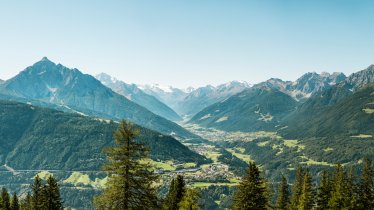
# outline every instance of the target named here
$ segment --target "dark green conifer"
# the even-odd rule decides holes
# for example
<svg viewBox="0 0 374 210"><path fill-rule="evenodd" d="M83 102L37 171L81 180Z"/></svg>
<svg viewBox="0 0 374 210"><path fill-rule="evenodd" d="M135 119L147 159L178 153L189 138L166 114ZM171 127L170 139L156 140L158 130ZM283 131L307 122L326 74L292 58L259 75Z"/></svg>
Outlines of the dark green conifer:
<svg viewBox="0 0 374 210"><path fill-rule="evenodd" d="M2 210L10 210L10 196L6 188L2 188L1 196L2 200Z"/></svg>
<svg viewBox="0 0 374 210"><path fill-rule="evenodd" d="M240 183L237 188L237 191L234 196L233 203L233 209L242 210L262 210L267 208L268 204L268 199L266 190L265 185L265 180L260 174L260 170L253 161L249 166L246 176L243 177Z"/></svg>
<svg viewBox="0 0 374 210"><path fill-rule="evenodd" d="M132 125L122 120L118 129L114 134L116 146L105 150L109 162L104 166L104 170L109 174L107 183L103 193L95 198L94 203L97 209L159 209L158 197L154 183L158 180L158 176L150 169L154 168L148 163L139 161L148 157L148 150L143 143L136 142L135 137L140 133Z"/></svg>
<svg viewBox="0 0 374 210"><path fill-rule="evenodd" d="M183 195L185 191L185 184L183 176L179 175L178 174L177 178L172 180L169 191L167 195L164 203L163 208L169 210L178 210L178 204L182 199Z"/></svg>
<svg viewBox="0 0 374 210"><path fill-rule="evenodd" d="M63 209L62 203L60 195L59 186L56 180L53 176L49 176L47 180L47 184L45 185L44 192L44 207L47 209L53 209L57 210L59 209Z"/></svg>
<svg viewBox="0 0 374 210"><path fill-rule="evenodd" d="M364 209L374 209L374 188L373 177L374 175L373 170L371 166L371 161L367 158L364 159L364 164L362 173L359 185L358 200L359 207L357 208Z"/></svg>
<svg viewBox="0 0 374 210"><path fill-rule="evenodd" d="M329 207L333 209L341 209L345 207L346 186L346 176L342 165L340 164L339 163L336 167L334 174L332 190L331 194L331 198L329 202Z"/></svg>
<svg viewBox="0 0 374 210"><path fill-rule="evenodd" d="M312 210L315 204L315 192L313 186L312 178L309 172L307 170L304 174L302 189L301 196L300 194L300 199L298 209L301 210Z"/></svg>
<svg viewBox="0 0 374 210"><path fill-rule="evenodd" d="M323 171L321 175L321 179L318 188L317 193L317 197L316 199L317 205L316 209L321 210L329 209L328 208L329 201L331 197L331 195L332 185L329 174L325 171Z"/></svg>
<svg viewBox="0 0 374 210"><path fill-rule="evenodd" d="M290 196L289 187L286 178L282 175L280 184L278 192L278 196L276 204L276 209L283 210L285 210L289 208L290 202Z"/></svg>
<svg viewBox="0 0 374 210"><path fill-rule="evenodd" d="M44 204L43 200L44 200L43 194L43 190L42 181L38 175L34 178L34 182L31 186L32 192L31 201L31 205L33 210L38 210L43 208L43 204Z"/></svg>
<svg viewBox="0 0 374 210"><path fill-rule="evenodd" d="M298 209L300 198L300 197L302 193L302 189L304 181L303 182L304 174L304 170L302 167L298 167L296 171L295 179L294 183L292 187L292 192L291 205L291 209L295 210Z"/></svg>
<svg viewBox="0 0 374 210"><path fill-rule="evenodd" d="M28 192L25 198L21 200L20 208L23 210L32 210L32 197L30 193Z"/></svg>
<svg viewBox="0 0 374 210"><path fill-rule="evenodd" d="M189 188L184 191L183 196L181 200L178 204L178 210L199 210L198 201L200 197L199 191L196 189Z"/></svg>
<svg viewBox="0 0 374 210"><path fill-rule="evenodd" d="M18 197L16 193L14 192L11 203L10 208L12 210L19 210L20 208Z"/></svg>

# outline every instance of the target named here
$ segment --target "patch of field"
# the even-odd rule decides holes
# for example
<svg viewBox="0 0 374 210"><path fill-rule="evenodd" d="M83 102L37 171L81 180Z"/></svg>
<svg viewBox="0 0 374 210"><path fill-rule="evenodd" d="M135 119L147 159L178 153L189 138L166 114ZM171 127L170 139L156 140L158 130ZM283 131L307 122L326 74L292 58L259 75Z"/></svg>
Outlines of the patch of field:
<svg viewBox="0 0 374 210"><path fill-rule="evenodd" d="M363 108L365 109L362 109L365 113L369 114L373 114L374 113L374 109L367 108Z"/></svg>
<svg viewBox="0 0 374 210"><path fill-rule="evenodd" d="M333 148L329 147L322 150L326 151L324 152L329 152L335 150Z"/></svg>
<svg viewBox="0 0 374 210"><path fill-rule="evenodd" d="M263 141L265 142L260 142L256 144L260 147L265 147L266 146L271 142L267 141Z"/></svg>
<svg viewBox="0 0 374 210"><path fill-rule="evenodd" d="M196 167L197 164L193 162L189 162L187 163L183 163L182 166L184 168L191 168Z"/></svg>
<svg viewBox="0 0 374 210"><path fill-rule="evenodd" d="M229 181L232 183L240 183L241 181L241 180L233 178L232 177Z"/></svg>
<svg viewBox="0 0 374 210"><path fill-rule="evenodd" d="M300 140L283 140L283 144L288 147L297 147L298 149L298 151L304 150L305 149L305 145L300 144L299 141Z"/></svg>
<svg viewBox="0 0 374 210"><path fill-rule="evenodd" d="M92 187L99 188L104 188L107 181L108 177L103 178L105 179L100 179L96 178L95 181L92 181L87 174L84 174L80 172L73 172L67 179L62 182L71 184L75 186L80 185L91 185Z"/></svg>
<svg viewBox="0 0 374 210"><path fill-rule="evenodd" d="M241 153L237 153L235 149L227 149L227 151L228 151L233 155L242 160L246 162L246 163L253 162L253 158L252 160L250 155L243 154Z"/></svg>
<svg viewBox="0 0 374 210"><path fill-rule="evenodd" d="M213 160L213 162L218 162L218 157L222 155L221 153L213 151L208 151L210 152L205 152L204 155L205 156L208 158Z"/></svg>
<svg viewBox="0 0 374 210"><path fill-rule="evenodd" d="M228 120L228 118L229 117L225 116L220 118L215 122L218 123Z"/></svg>
<svg viewBox="0 0 374 210"><path fill-rule="evenodd" d="M54 174L48 171L42 171L37 174L38 175L40 179L47 180L50 176L54 176L52 175ZM35 176L36 178L36 175Z"/></svg>
<svg viewBox="0 0 374 210"><path fill-rule="evenodd" d="M306 160L307 161L300 162L301 164L312 165L318 165L331 166L335 166L335 164L330 163L326 162L322 162L316 161L305 156L299 156L302 158Z"/></svg>
<svg viewBox="0 0 374 210"><path fill-rule="evenodd" d="M211 186L235 186L239 184L237 183L217 183L201 182L196 182L192 184L192 187L203 188L205 188Z"/></svg>
<svg viewBox="0 0 374 210"><path fill-rule="evenodd" d="M372 135L364 134L358 134L360 135L350 136L353 138L372 138Z"/></svg>
<svg viewBox="0 0 374 210"><path fill-rule="evenodd" d="M144 163L148 163L152 165L157 169L162 169L168 171L173 171L177 169L175 168L177 167L173 166L173 162L171 161L164 162L160 162L149 159L144 159L139 162Z"/></svg>

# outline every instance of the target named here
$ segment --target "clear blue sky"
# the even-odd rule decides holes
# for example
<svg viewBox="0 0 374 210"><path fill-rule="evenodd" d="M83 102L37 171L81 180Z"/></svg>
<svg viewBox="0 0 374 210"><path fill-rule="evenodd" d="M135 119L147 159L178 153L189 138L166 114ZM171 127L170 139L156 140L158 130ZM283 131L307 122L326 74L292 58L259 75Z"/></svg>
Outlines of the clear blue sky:
<svg viewBox="0 0 374 210"><path fill-rule="evenodd" d="M172 85L178 87L197 86L222 83L231 80L244 80L254 83L274 77L292 81L307 71L341 71L348 74L374 64L374 1L318 0L303 1L277 0L240 1L230 0L223 1L217 0L138 0L100 1L87 0L41 1L13 0L0 2L0 79L8 79L45 56L58 63L77 68L86 73L93 74L105 72L127 82L136 83L156 83Z"/></svg>

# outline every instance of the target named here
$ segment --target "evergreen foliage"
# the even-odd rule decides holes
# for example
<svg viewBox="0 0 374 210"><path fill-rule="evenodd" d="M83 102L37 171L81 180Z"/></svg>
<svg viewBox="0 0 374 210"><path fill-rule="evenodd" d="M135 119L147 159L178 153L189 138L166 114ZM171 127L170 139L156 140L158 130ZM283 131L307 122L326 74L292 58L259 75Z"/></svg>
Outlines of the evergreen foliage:
<svg viewBox="0 0 374 210"><path fill-rule="evenodd" d="M281 181L278 192L278 197L276 205L276 209L281 210L286 210L289 208L290 202L290 194L289 187L287 181L287 180L282 174Z"/></svg>
<svg viewBox="0 0 374 210"><path fill-rule="evenodd" d="M1 198L2 202L2 210L10 210L11 208L10 200L10 196L6 188L2 188L1 196L2 200Z"/></svg>
<svg viewBox="0 0 374 210"><path fill-rule="evenodd" d="M18 197L16 193L14 192L11 203L10 208L12 210L19 210L20 208Z"/></svg>
<svg viewBox="0 0 374 210"><path fill-rule="evenodd" d="M301 210L310 210L314 207L314 203L315 197L313 185L312 180L312 178L309 172L307 171L304 172L303 182L298 209Z"/></svg>
<svg viewBox="0 0 374 210"><path fill-rule="evenodd" d="M292 191L292 198L291 209L295 209L294 210L298 209L299 204L302 192L302 188L304 181L304 169L300 167L299 166L296 172L295 183L293 184Z"/></svg>
<svg viewBox="0 0 374 210"><path fill-rule="evenodd" d="M321 175L321 180L319 184L317 192L317 196L316 201L317 205L316 209L321 210L327 209L328 207L329 201L331 197L331 190L332 184L329 175L326 171L323 171Z"/></svg>
<svg viewBox="0 0 374 210"><path fill-rule="evenodd" d="M198 201L200 197L199 193L197 189L189 188L183 193L183 196L181 200L178 205L178 210L199 210Z"/></svg>
<svg viewBox="0 0 374 210"><path fill-rule="evenodd" d="M134 129L132 125L124 121L122 121L118 129L114 134L116 146L105 149L108 159L108 163L103 168L104 171L108 172L109 176L104 192L93 200L97 209L158 209L159 204L154 184L159 177L153 173L152 166L148 163L142 163L140 160L148 157L148 150L143 143L136 142L134 138L139 134L139 131Z"/></svg>
<svg viewBox="0 0 374 210"><path fill-rule="evenodd" d="M163 208L169 210L178 210L178 205L180 201L181 201L186 190L185 187L185 182L183 176L179 175L178 175L176 179L172 179L168 194L167 195L164 202Z"/></svg>
<svg viewBox="0 0 374 210"><path fill-rule="evenodd" d="M364 165L360 181L359 188L358 196L359 202L359 208L362 209L374 209L374 185L373 181L374 173L372 168L371 167L371 162L368 158L364 158Z"/></svg>
<svg viewBox="0 0 374 210"><path fill-rule="evenodd" d="M235 193L233 201L233 209L248 210L246 209L261 210L266 209L268 204L268 200L267 193L265 185L265 179L260 175L260 171L258 167L257 167L255 163L250 163L247 172L246 176L242 178L242 180L238 186L237 192Z"/></svg>

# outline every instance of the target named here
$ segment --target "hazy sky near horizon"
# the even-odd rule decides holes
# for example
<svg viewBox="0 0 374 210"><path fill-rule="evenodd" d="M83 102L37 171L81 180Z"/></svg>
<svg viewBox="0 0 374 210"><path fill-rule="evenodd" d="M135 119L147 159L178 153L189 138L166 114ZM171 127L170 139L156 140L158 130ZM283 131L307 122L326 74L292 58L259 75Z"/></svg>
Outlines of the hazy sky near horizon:
<svg viewBox="0 0 374 210"><path fill-rule="evenodd" d="M190 86L214 85L232 80L242 80L255 83L274 77L293 81L307 71L328 72L341 71L347 74L363 69L374 63L374 1L366 0L313 0L308 1L292 0L247 0L243 1L201 0L126 0L110 1L88 0L72 0L56 1L44 0L26 1L0 1L0 79L8 79L45 56L57 63L94 75L101 72L110 74L126 82L139 84L158 83L183 88Z"/></svg>

